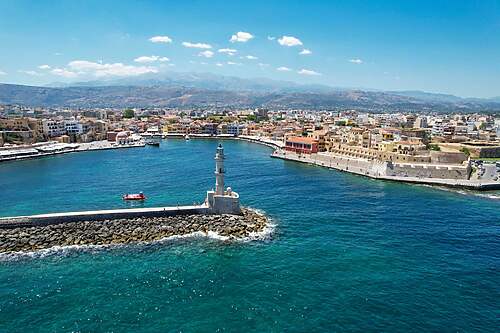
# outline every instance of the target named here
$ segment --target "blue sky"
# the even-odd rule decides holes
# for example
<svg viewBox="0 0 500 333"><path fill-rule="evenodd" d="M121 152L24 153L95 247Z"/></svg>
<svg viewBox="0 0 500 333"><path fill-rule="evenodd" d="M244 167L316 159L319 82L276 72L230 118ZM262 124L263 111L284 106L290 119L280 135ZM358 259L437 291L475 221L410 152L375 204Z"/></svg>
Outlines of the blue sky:
<svg viewBox="0 0 500 333"><path fill-rule="evenodd" d="M319 83L339 87L357 87L390 90L421 90L456 94L460 96L491 97L500 95L500 1L488 0L420 1L333 1L161 1L48 1L0 0L0 82L39 85L54 82L70 82L135 76L143 73L182 72L206 72L243 77L262 77L306 83Z"/></svg>

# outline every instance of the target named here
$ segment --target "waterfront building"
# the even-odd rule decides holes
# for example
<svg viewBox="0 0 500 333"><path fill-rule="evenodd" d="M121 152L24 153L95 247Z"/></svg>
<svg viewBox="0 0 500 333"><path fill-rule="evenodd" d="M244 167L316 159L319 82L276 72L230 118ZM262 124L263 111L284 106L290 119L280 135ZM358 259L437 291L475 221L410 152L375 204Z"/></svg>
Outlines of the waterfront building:
<svg viewBox="0 0 500 333"><path fill-rule="evenodd" d="M311 137L299 137L294 136L286 138L285 143L285 150L297 153L303 153L307 154L316 153L319 151L319 144L317 140Z"/></svg>
<svg viewBox="0 0 500 333"><path fill-rule="evenodd" d="M64 123L60 121L49 119L44 119L43 122L43 132L46 137L54 137L59 136L63 134L65 134L65 130Z"/></svg>
<svg viewBox="0 0 500 333"><path fill-rule="evenodd" d="M63 121L65 131L67 135L78 135L83 133L83 131L82 124L78 121L74 119L68 119Z"/></svg>
<svg viewBox="0 0 500 333"><path fill-rule="evenodd" d="M233 135L234 136L238 136L242 134L245 127L243 124L235 123L231 123L227 125L227 134Z"/></svg>

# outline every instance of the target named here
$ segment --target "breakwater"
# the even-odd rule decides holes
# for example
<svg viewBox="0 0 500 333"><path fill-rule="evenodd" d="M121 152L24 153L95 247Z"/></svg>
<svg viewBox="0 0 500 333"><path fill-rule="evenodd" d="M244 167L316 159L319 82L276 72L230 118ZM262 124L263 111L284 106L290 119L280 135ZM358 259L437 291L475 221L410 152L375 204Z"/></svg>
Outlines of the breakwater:
<svg viewBox="0 0 500 333"><path fill-rule="evenodd" d="M125 244L157 241L170 236L182 236L197 233L204 235L213 234L230 239L243 239L257 233L263 232L269 223L268 218L264 215L253 210L244 208L241 215L227 215L199 214L164 216L147 216L100 220L86 220L72 222L40 225L35 226L31 225L0 229L0 253L34 251L59 246Z"/></svg>

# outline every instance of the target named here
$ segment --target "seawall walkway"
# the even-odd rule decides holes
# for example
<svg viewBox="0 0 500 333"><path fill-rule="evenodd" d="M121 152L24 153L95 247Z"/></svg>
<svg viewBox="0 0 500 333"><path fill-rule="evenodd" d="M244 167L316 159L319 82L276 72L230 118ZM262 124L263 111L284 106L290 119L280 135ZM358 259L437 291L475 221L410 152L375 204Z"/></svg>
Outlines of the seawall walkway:
<svg viewBox="0 0 500 333"><path fill-rule="evenodd" d="M22 227L41 226L55 224L72 222L93 221L98 221L122 219L129 219L141 217L147 218L162 217L185 215L210 214L210 210L208 206L204 205L193 205L191 206L159 207L106 210L84 211L44 214L24 216L8 217L0 218L0 229Z"/></svg>

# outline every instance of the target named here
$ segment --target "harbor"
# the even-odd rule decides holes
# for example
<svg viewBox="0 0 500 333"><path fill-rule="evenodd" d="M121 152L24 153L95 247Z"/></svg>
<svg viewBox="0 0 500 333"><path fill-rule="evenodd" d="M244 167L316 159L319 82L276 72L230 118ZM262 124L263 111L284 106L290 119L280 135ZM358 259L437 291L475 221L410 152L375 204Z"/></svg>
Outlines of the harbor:
<svg viewBox="0 0 500 333"><path fill-rule="evenodd" d="M220 143L216 149L215 160L215 188L207 192L204 203L199 205L166 207L154 207L85 211L41 214L0 218L0 252L5 252L27 250L36 250L56 246L79 245L96 245L156 240L175 235L180 236L196 232L207 234L211 232L225 237L236 238L248 237L252 233L262 232L267 225L267 218L262 214L240 207L239 195L229 187L225 187L225 175L226 171L224 165L225 156L223 147ZM145 196L141 193L139 200L146 200Z"/></svg>
<svg viewBox="0 0 500 333"><path fill-rule="evenodd" d="M40 323L49 328L54 318L60 322L57 330L77 330L63 308L54 315L39 321L32 319L36 311L48 311L55 302L77 316L80 328L91 320L98 323L88 330L100 330L99 316L106 316L109 331L122 331L131 318L147 328L154 321L168 321L186 329L196 315L217 304L226 321L279 312L283 316L276 329L293 330L313 315L319 314L325 326L332 316L370 316L373 306L391 311L393 296L402 297L398 309L406 318L442 318L435 315L436 309L453 313L452 317L441 319L457 328L470 328L460 320L477 320L477 306L491 310L491 315L485 315L476 322L493 324L496 301L492 290L498 277L491 269L497 242L495 233L499 211L498 199L484 197L483 193L465 194L393 182L377 181L347 173L269 158L271 151L268 147L237 140L224 140L226 181L239 195L243 206L258 209L276 225L270 236L265 236L269 231L256 232L259 241L249 241L255 236L236 235L244 224L235 220L235 232L223 228L202 230L209 218L225 220L228 226L233 215L183 215L168 217L127 219L130 226L121 225L121 220L73 222L24 229L25 246L0 254L3 307L0 316L6 324L15 312L17 320L33 332ZM214 154L218 142L214 140L167 140L158 148L112 150L0 164L0 187L10 195L0 204L0 216L30 216L50 212L89 211L183 206L206 198L204 190L214 188ZM143 203L122 201L121 194L142 191L149 198ZM2 238L11 244L12 235L20 236L20 229L10 228L1 230ZM381 320L402 329L400 316L392 314ZM456 301L455 294L471 291L475 293L463 302ZM123 234L113 241L104 227ZM433 304L432 309L416 307L419 302ZM201 221L184 225L191 216ZM233 297L242 293L249 296L244 300ZM255 310L247 302L260 302ZM219 237L231 231L234 238ZM143 232L132 231L142 223ZM96 306L103 299L110 300L103 306ZM77 238L69 240L73 227ZM263 331L270 327L263 324L257 327ZM102 223L103 229L98 233L94 229ZM287 300L275 306L275 299ZM58 232L68 235L62 241ZM203 331L204 322L195 327ZM355 309L342 304L356 304ZM371 330L368 324L361 329Z"/></svg>

